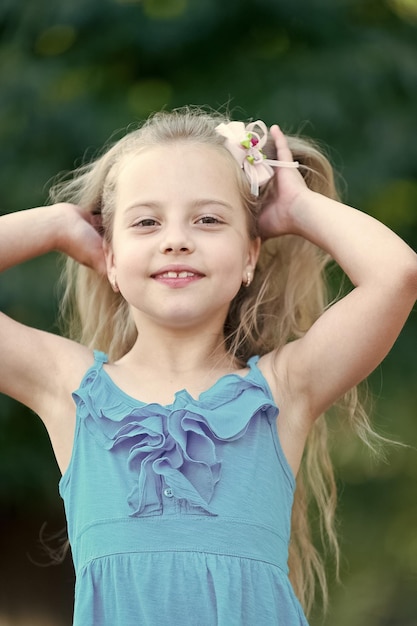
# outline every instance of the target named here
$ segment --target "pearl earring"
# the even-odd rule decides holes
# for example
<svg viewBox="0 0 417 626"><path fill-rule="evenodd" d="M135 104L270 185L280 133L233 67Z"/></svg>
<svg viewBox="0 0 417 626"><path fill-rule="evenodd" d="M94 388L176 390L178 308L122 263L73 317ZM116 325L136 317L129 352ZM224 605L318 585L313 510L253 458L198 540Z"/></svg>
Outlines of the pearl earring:
<svg viewBox="0 0 417 626"><path fill-rule="evenodd" d="M119 291L119 289L116 278L114 277L113 276L110 280L110 283L112 288L115 293L118 293Z"/></svg>
<svg viewBox="0 0 417 626"><path fill-rule="evenodd" d="M253 277L251 272L249 270L247 273L247 279L245 283L244 282L245 287L249 287L252 281Z"/></svg>

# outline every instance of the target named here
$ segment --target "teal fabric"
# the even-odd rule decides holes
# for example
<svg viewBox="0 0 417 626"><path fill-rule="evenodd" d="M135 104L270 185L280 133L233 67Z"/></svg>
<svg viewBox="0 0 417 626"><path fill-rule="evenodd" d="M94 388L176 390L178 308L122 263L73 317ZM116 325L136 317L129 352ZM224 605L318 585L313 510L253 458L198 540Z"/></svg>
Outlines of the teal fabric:
<svg viewBox="0 0 417 626"><path fill-rule="evenodd" d="M94 365L87 371L78 390L73 394L77 409L77 422L71 462L60 483L60 493L64 500L76 575L74 626L307 626L307 621L289 583L287 563L291 512L295 481L281 448L276 429L278 411L266 382L257 365L258 356L249 360L247 376L225 375L196 400L185 390L178 391L171 405L146 404L132 398L119 389L102 366L108 360L105 354L96 351Z"/></svg>

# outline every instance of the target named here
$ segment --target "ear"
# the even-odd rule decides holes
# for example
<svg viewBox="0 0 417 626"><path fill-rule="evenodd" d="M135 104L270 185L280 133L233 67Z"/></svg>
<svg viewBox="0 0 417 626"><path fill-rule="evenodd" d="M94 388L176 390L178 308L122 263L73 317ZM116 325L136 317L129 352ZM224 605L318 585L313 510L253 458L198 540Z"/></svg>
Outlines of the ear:
<svg viewBox="0 0 417 626"><path fill-rule="evenodd" d="M261 246L261 237L256 237L255 239L251 239L249 242L248 257L247 262L246 271L250 271L253 273L255 269L259 257Z"/></svg>
<svg viewBox="0 0 417 626"><path fill-rule="evenodd" d="M118 291L117 284L116 275L116 266L115 262L114 253L111 244L104 239L103 240L103 250L105 258L107 274L108 279L114 291Z"/></svg>
<svg viewBox="0 0 417 626"><path fill-rule="evenodd" d="M255 270L256 265L259 257L261 245L261 240L259 236L257 238L250 240L249 243L247 258L247 261L243 271L242 284L247 287L251 284Z"/></svg>

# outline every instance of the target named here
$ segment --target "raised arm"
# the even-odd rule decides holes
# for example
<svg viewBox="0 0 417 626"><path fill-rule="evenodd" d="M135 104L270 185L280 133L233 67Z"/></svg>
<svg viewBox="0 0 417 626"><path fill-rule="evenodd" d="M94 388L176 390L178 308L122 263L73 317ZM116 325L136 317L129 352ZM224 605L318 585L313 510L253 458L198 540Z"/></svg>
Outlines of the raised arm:
<svg viewBox="0 0 417 626"><path fill-rule="evenodd" d="M69 366L81 352L78 346L55 335L30 328L19 323L0 313L0 391L27 405L48 421L48 415L52 410L53 398L59 397L60 387L67 374ZM0 272L13 266L53 250L59 250L71 256L80 262L93 267L100 271L104 271L104 262L101 239L89 221L89 216L83 213L79 207L67 204L59 204L51 206L38 208L5 215L0 218Z"/></svg>
<svg viewBox="0 0 417 626"><path fill-rule="evenodd" d="M106 271L102 249L102 240L92 225L92 217L78 206L65 203L60 203L55 205L30 209L0 216L0 272L33 258L54 250L58 250L74 258L81 263L92 267L100 272Z"/></svg>
<svg viewBox="0 0 417 626"><path fill-rule="evenodd" d="M276 364L287 377L291 394L298 406L298 412L308 425L343 394L370 374L388 353L401 330L417 297L417 256L399 237L381 223L364 213L309 190L298 171L281 169L277 174L278 200L264 212L260 223L264 236L278 236L285 233L291 233L305 238L329 253L347 274L354 286L350 293L328 309L302 338L286 346L280 354L275 355ZM291 156L285 137L275 126L272 130L276 143L279 159L290 160Z"/></svg>

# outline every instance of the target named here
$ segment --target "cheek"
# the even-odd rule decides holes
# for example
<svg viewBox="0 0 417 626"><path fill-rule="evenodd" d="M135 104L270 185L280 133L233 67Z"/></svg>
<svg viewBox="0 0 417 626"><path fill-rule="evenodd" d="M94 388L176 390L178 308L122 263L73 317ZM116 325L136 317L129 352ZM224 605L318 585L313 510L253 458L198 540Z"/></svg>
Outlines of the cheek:
<svg viewBox="0 0 417 626"><path fill-rule="evenodd" d="M119 287L123 292L130 283L138 273L139 268L143 267L143 259L140 261L134 253L127 245L118 245L118 240L114 241L110 252L106 255L107 263L107 270L110 278L116 278Z"/></svg>
<svg viewBox="0 0 417 626"><path fill-rule="evenodd" d="M130 276L134 274L139 274L144 268L145 259L137 253L131 253L126 248L114 254L114 267L116 268L118 275L125 275L126 277Z"/></svg>
<svg viewBox="0 0 417 626"><path fill-rule="evenodd" d="M220 279L221 286L220 288L227 292L231 301L240 289L243 282L247 264L248 253L241 245L234 248L229 241L229 247L223 250L223 254L220 253L215 256Z"/></svg>

